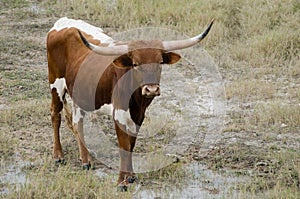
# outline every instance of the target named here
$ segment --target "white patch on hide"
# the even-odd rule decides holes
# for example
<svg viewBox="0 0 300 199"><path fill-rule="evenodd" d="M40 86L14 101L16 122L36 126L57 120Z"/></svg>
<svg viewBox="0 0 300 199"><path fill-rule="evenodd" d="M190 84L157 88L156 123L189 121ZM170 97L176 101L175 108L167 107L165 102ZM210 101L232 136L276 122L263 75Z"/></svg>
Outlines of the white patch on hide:
<svg viewBox="0 0 300 199"><path fill-rule="evenodd" d="M136 131L136 125L135 123L131 118L129 110L127 111L125 111L121 109L116 109L114 113L114 119L126 127L126 131L134 134L138 133Z"/></svg>
<svg viewBox="0 0 300 199"><path fill-rule="evenodd" d="M64 93L65 95L66 90L67 86L66 88L66 83L65 78L57 78L53 84L50 84L50 87L52 91L55 88L59 97L61 102L63 102L63 98L62 100Z"/></svg>
<svg viewBox="0 0 300 199"><path fill-rule="evenodd" d="M101 116L102 115L108 115L112 116L113 112L113 105L111 104L104 104L104 106L103 104L99 110L98 110Z"/></svg>
<svg viewBox="0 0 300 199"><path fill-rule="evenodd" d="M92 36L93 36L93 38L98 40L102 43L107 43L111 45L113 45L114 40L110 37L108 35L104 34L102 29L89 24L81 20L77 20L66 18L68 17L63 17L58 20L50 30L49 32L51 32L53 30L59 31L65 28L69 28L73 27L78 29Z"/></svg>
<svg viewBox="0 0 300 199"><path fill-rule="evenodd" d="M83 116L81 112L82 111L81 108L75 105L73 105L72 108L72 116L73 124L77 124L80 120L81 118L82 120Z"/></svg>

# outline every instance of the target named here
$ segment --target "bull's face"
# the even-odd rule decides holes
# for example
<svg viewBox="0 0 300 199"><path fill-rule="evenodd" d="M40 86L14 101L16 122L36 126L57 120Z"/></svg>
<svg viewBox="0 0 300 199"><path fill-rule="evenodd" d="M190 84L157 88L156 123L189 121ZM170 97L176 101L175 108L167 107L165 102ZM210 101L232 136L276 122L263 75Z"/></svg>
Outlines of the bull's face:
<svg viewBox="0 0 300 199"><path fill-rule="evenodd" d="M160 95L160 81L162 68L162 64L171 64L175 63L180 59L180 55L172 52L164 52L163 50L156 48L139 48L141 49L133 50L126 54L121 56L114 61L114 66L116 66L116 70L122 70L116 74L124 75L124 72L129 73L128 78L127 84L130 84L132 89L136 90L144 97L148 98L152 98ZM122 77L117 77L119 79Z"/></svg>
<svg viewBox="0 0 300 199"><path fill-rule="evenodd" d="M142 96L144 96L148 98L154 97L160 95L160 89L159 85L161 76L161 64L159 63L164 63L158 53L156 53L149 62L145 62L143 58L140 57L142 56L133 55L134 60L133 61L133 77L137 84L140 85L141 91ZM146 51L141 53L137 52L133 52L132 54L137 54L144 55L147 51L151 54L156 52L152 49L145 50L147 49L140 50L142 51Z"/></svg>

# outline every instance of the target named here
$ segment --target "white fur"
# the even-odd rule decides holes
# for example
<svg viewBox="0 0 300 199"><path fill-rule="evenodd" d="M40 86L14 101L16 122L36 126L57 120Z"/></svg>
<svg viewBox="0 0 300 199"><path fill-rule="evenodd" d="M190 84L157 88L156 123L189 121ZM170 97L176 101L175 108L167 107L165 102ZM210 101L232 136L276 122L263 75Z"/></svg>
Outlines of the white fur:
<svg viewBox="0 0 300 199"><path fill-rule="evenodd" d="M121 109L116 109L114 115L114 119L118 121L118 122L126 127L126 131L134 134L138 133L136 131L136 126L135 122L131 119L131 116L129 110L127 111L125 111Z"/></svg>
<svg viewBox="0 0 300 199"><path fill-rule="evenodd" d="M112 117L113 109L113 105L111 104L105 104L102 106L101 107L99 110L99 113L102 114L107 115L111 115Z"/></svg>
<svg viewBox="0 0 300 199"><path fill-rule="evenodd" d="M104 34L102 29L89 24L81 20L77 20L66 18L68 17L63 17L58 20L50 30L49 32L53 30L59 31L65 28L69 28L73 27L78 29L92 36L93 36L93 38L98 40L102 42L100 43L107 43L111 45L113 45L114 40L110 37L105 34Z"/></svg>
<svg viewBox="0 0 300 199"><path fill-rule="evenodd" d="M65 78L57 78L53 84L50 84L50 87L52 91L55 87L56 89L56 90L61 102L63 102L63 99L62 98L64 94L66 91L66 83Z"/></svg>
<svg viewBox="0 0 300 199"><path fill-rule="evenodd" d="M80 120L81 118L82 120L83 116L81 112L81 108L80 108L73 104L72 109L73 109L72 112L72 116L73 124L77 124Z"/></svg>

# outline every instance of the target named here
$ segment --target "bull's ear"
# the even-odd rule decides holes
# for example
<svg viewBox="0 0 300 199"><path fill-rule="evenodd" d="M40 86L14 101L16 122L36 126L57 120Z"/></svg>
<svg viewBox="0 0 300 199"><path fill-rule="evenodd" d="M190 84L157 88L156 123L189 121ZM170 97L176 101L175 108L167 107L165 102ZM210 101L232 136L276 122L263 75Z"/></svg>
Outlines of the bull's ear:
<svg viewBox="0 0 300 199"><path fill-rule="evenodd" d="M163 63L166 64L173 64L179 61L181 57L179 54L172 52L165 52L167 53L163 53L162 58L163 56Z"/></svg>
<svg viewBox="0 0 300 199"><path fill-rule="evenodd" d="M122 55L115 59L113 62L117 67L128 67L132 66L132 59L127 55L129 54L126 54Z"/></svg>

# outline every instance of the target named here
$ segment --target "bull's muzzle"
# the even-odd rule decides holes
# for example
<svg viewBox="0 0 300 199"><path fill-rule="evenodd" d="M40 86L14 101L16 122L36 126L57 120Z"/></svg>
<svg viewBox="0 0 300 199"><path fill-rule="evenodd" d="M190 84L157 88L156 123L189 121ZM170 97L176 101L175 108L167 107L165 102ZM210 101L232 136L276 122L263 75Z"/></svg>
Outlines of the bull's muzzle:
<svg viewBox="0 0 300 199"><path fill-rule="evenodd" d="M160 95L160 88L159 84L147 84L149 85L144 85L142 88L142 95L146 97L150 97L148 98L158 96Z"/></svg>

